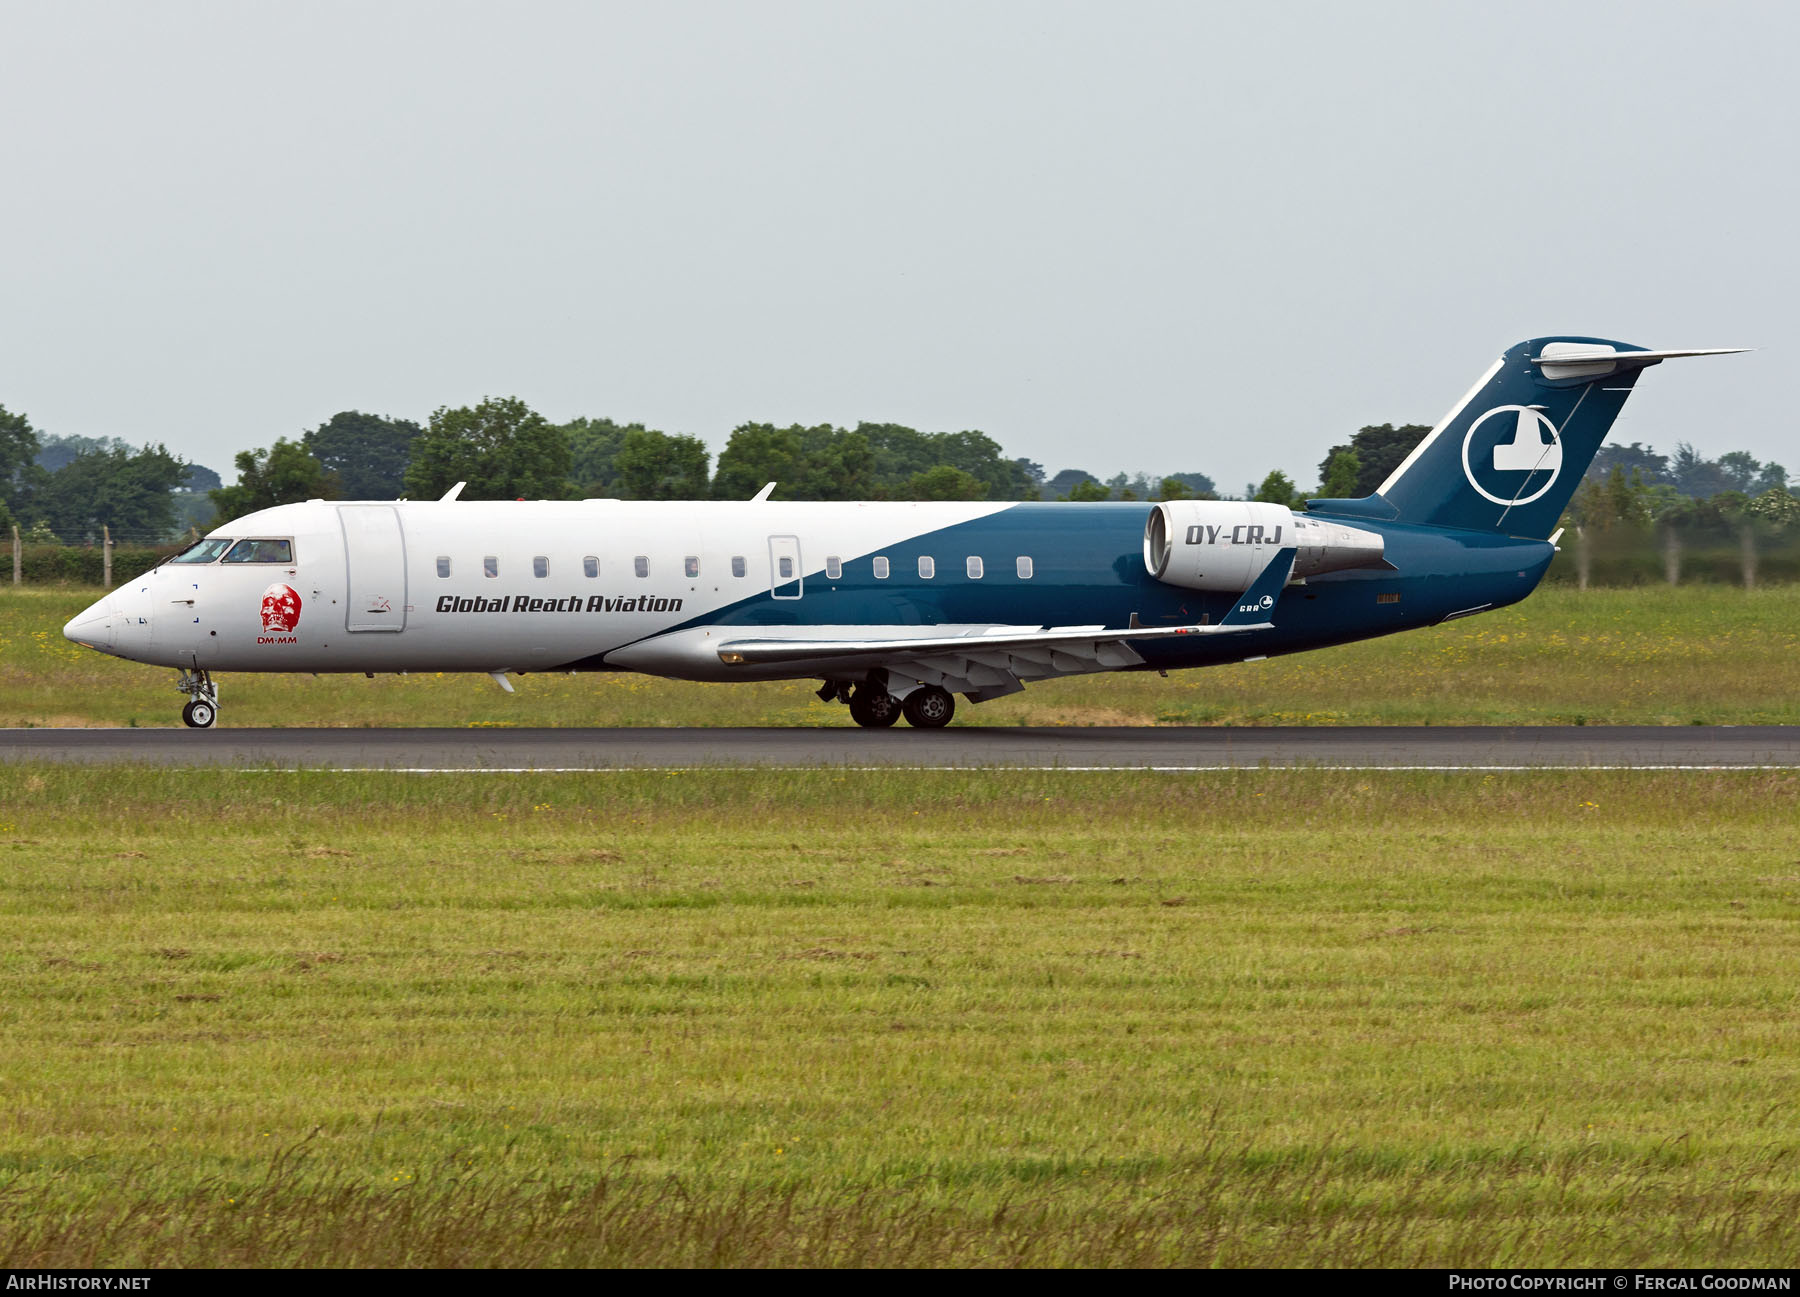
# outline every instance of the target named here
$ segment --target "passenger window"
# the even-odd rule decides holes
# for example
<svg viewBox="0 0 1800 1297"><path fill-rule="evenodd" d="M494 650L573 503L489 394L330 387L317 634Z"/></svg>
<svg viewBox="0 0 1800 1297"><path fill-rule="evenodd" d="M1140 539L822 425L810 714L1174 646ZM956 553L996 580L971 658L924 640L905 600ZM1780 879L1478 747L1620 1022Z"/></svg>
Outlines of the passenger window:
<svg viewBox="0 0 1800 1297"><path fill-rule="evenodd" d="M451 574L451 559L447 556L438 556L436 560L436 567L438 578L448 578Z"/></svg>
<svg viewBox="0 0 1800 1297"><path fill-rule="evenodd" d="M792 558L784 555L778 558L778 569L779 575L783 580L792 579L794 572L794 562Z"/></svg>
<svg viewBox="0 0 1800 1297"><path fill-rule="evenodd" d="M1033 559L1028 556L1019 556L1016 561L1017 576L1021 579L1031 579L1033 575Z"/></svg>
<svg viewBox="0 0 1800 1297"><path fill-rule="evenodd" d="M837 580L841 578L842 572L842 566L840 556L831 555L826 558L825 574L828 580Z"/></svg>
<svg viewBox="0 0 1800 1297"><path fill-rule="evenodd" d="M535 578L545 578L548 574L548 563L547 556L534 556L533 561L533 570Z"/></svg>
<svg viewBox="0 0 1800 1297"><path fill-rule="evenodd" d="M484 556L483 563L484 576L490 578L498 577L498 563L497 556Z"/></svg>
<svg viewBox="0 0 1800 1297"><path fill-rule="evenodd" d="M221 560L226 563L269 563L292 564L292 542L285 540L251 539L239 541Z"/></svg>
<svg viewBox="0 0 1800 1297"><path fill-rule="evenodd" d="M969 579L982 579L984 572L983 559L978 556L969 556L966 560L966 573Z"/></svg>
<svg viewBox="0 0 1800 1297"><path fill-rule="evenodd" d="M690 555L684 558L684 571L687 578L697 578L700 573L700 561L698 556Z"/></svg>
<svg viewBox="0 0 1800 1297"><path fill-rule="evenodd" d="M584 556L583 563L584 574L588 579L597 578L599 571L599 561L597 556Z"/></svg>
<svg viewBox="0 0 1800 1297"><path fill-rule="evenodd" d="M935 574L935 562L932 556L919 556L917 568L919 577L928 580L933 579Z"/></svg>
<svg viewBox="0 0 1800 1297"><path fill-rule="evenodd" d="M640 578L647 578L649 574L649 561L647 556L639 555L634 558L634 567L635 575Z"/></svg>
<svg viewBox="0 0 1800 1297"><path fill-rule="evenodd" d="M884 556L880 556L873 559L873 574L876 579L888 579L890 572L890 566L888 558Z"/></svg>
<svg viewBox="0 0 1800 1297"><path fill-rule="evenodd" d="M746 559L742 556L733 556L730 564L732 576L740 578L745 576L746 572Z"/></svg>

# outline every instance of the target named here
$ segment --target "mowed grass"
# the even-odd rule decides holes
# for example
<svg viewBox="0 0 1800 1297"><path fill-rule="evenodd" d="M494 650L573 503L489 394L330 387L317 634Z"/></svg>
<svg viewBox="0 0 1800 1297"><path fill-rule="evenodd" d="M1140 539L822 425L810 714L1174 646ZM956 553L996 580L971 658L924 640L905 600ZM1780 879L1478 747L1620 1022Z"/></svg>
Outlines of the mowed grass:
<svg viewBox="0 0 1800 1297"><path fill-rule="evenodd" d="M512 776L219 772L0 766L0 1266L327 1265L1775 1265L1800 1249L1800 776L1788 772L1427 774L1304 771L1165 776L1055 772L730 772Z"/></svg>
<svg viewBox="0 0 1800 1297"><path fill-rule="evenodd" d="M1509 609L1363 643L1260 662L1173 673L1121 673L1047 681L990 704L960 704L955 724L1024 725L1683 724L1800 723L1800 585L1744 591L1726 586L1587 591L1551 586ZM480 675L330 676L225 674L222 678L222 726L851 725L846 707L817 701L814 682L709 686L612 674L526 676L510 696ZM0 588L0 726L177 725L182 697L173 691L174 671L114 660L64 641L60 626L100 593Z"/></svg>

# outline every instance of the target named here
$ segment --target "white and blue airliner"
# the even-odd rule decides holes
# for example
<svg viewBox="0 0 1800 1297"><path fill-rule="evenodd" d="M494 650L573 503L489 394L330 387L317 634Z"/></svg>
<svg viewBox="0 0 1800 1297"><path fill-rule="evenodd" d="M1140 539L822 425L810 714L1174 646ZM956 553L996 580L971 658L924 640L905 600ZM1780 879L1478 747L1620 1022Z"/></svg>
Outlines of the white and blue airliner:
<svg viewBox="0 0 1800 1297"><path fill-rule="evenodd" d="M307 501L236 518L177 556L112 592L65 625L69 640L123 658L177 668L188 726L214 724L219 672L485 672L509 689L509 672L631 671L694 681L814 679L864 727L948 724L958 694L977 704L1053 677L1104 671L1165 671L1275 656L1431 625L1515 603L1534 590L1554 556L1557 520L1643 369L1666 359L1727 351L1653 350L1590 338L1552 336L1516 345L1491 366L1372 496L1309 501L1304 512L1259 502L1063 503L834 503L774 501L770 488L746 502L517 501Z"/></svg>

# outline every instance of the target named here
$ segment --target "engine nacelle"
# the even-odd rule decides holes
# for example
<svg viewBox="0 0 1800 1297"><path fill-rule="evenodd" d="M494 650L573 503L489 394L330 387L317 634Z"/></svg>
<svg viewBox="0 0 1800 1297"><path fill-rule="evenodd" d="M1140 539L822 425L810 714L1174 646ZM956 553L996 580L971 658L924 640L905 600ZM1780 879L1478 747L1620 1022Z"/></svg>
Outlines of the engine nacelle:
<svg viewBox="0 0 1800 1297"><path fill-rule="evenodd" d="M1315 516L1297 515L1285 506L1259 502L1219 501L1173 501L1156 504L1148 518L1143 542L1146 569L1157 579L1184 588L1235 593L1244 591L1283 547L1297 549L1292 578L1303 578L1328 572L1361 568L1386 568L1383 538L1378 534Z"/></svg>

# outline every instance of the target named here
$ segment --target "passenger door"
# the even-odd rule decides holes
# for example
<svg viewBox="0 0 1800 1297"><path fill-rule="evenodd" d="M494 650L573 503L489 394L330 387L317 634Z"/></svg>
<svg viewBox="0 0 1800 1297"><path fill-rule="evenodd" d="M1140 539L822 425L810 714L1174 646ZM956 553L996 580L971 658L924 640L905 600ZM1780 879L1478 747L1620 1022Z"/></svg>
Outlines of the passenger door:
<svg viewBox="0 0 1800 1297"><path fill-rule="evenodd" d="M392 505L344 505L337 507L344 538L347 569L346 629L351 632L400 632L406 623L407 593L405 544L397 511Z"/></svg>

